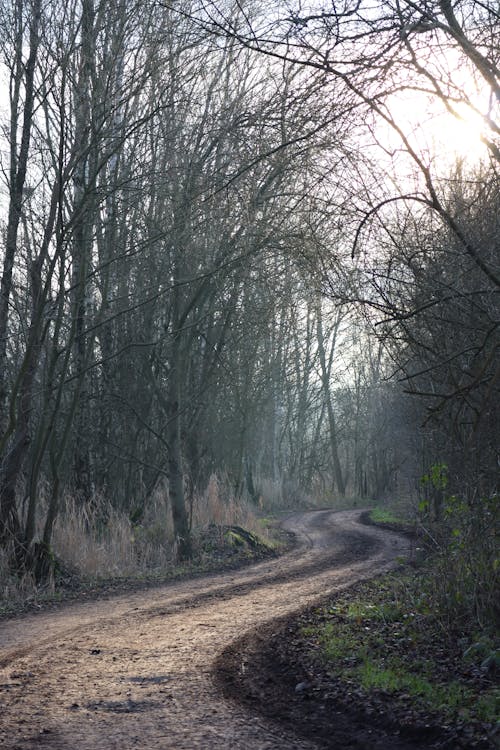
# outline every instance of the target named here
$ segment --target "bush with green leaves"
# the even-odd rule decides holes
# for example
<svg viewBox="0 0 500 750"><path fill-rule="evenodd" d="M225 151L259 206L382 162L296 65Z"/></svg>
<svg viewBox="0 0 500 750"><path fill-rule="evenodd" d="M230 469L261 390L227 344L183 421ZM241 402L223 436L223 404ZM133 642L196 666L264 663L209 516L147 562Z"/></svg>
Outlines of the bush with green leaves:
<svg viewBox="0 0 500 750"><path fill-rule="evenodd" d="M499 589L500 555L499 551L500 529L500 507L498 495L483 497L470 492L463 495L446 493L449 486L446 464L434 464L422 479L424 496L419 506L421 521L427 540L435 553L434 580L436 602L445 621L450 623L473 617L480 627L497 622L500 618Z"/></svg>

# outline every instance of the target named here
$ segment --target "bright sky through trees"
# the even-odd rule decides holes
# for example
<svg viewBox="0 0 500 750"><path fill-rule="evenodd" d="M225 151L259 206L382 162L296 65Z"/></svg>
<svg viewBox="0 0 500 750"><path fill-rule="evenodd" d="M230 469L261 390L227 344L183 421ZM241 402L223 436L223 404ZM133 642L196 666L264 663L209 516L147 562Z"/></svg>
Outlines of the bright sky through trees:
<svg viewBox="0 0 500 750"><path fill-rule="evenodd" d="M434 101L429 102L428 97L418 92L406 91L393 96L387 102L388 110L394 121L407 135L413 145L433 162L435 170L447 172L458 159L471 167L487 157L488 149L482 137L489 132L482 116L463 104L456 107L456 114L447 111L441 104ZM383 126L379 136L381 143L391 149L396 149L401 146L400 138L391 127Z"/></svg>

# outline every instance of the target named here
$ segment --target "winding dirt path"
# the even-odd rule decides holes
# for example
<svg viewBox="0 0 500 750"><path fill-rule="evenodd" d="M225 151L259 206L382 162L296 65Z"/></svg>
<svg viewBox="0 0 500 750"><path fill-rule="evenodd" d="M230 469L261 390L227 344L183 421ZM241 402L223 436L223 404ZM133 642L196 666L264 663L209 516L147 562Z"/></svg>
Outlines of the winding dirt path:
<svg viewBox="0 0 500 750"><path fill-rule="evenodd" d="M252 715L247 709L222 698L210 674L217 655L244 632L311 604L315 599L391 568L397 557L408 552L408 541L396 534L359 524L360 511L318 511L291 514L282 525L297 535L299 545L285 556L238 571L82 604L68 605L58 611L0 622L0 747L21 750L44 747L53 750L128 750L134 748L149 750L183 749L224 750L312 750L316 744L296 737L265 718Z"/></svg>

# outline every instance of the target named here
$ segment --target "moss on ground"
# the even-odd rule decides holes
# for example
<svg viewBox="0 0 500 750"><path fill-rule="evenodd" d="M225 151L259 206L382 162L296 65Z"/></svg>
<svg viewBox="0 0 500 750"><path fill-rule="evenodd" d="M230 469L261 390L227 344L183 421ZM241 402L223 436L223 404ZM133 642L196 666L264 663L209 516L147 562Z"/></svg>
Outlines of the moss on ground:
<svg viewBox="0 0 500 750"><path fill-rule="evenodd" d="M375 523L399 525L397 524L408 525L408 518L403 518L402 516L398 515L388 508L377 506L370 511L370 520Z"/></svg>

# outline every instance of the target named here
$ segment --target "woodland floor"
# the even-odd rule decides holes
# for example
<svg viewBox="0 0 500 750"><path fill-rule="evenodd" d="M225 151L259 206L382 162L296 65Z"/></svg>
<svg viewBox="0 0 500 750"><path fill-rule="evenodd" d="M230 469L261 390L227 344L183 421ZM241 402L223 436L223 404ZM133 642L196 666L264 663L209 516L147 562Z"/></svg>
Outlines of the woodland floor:
<svg viewBox="0 0 500 750"><path fill-rule="evenodd" d="M361 750L403 750L431 748L442 750L491 750L500 747L498 728L492 722L471 721L459 715L452 718L443 711L431 709L401 690L394 692L381 689L364 690L353 680L340 679L324 660L317 638L310 636L332 619L331 612L339 600L344 608L351 603L355 606L371 592L376 595L380 584L376 581L352 587L335 598L305 611L297 617L284 619L249 633L228 648L218 659L216 672L223 694L278 722L315 742L318 748ZM479 696L499 684L498 674L486 674L476 667L465 667L462 657L463 648L456 642L434 638L435 632L418 644L418 657L433 664L434 679L443 683L455 681ZM379 626L387 655L396 652L399 659L411 661L416 658L414 647L391 637L388 624ZM348 624L358 638L363 639L363 631L374 628L361 618Z"/></svg>

